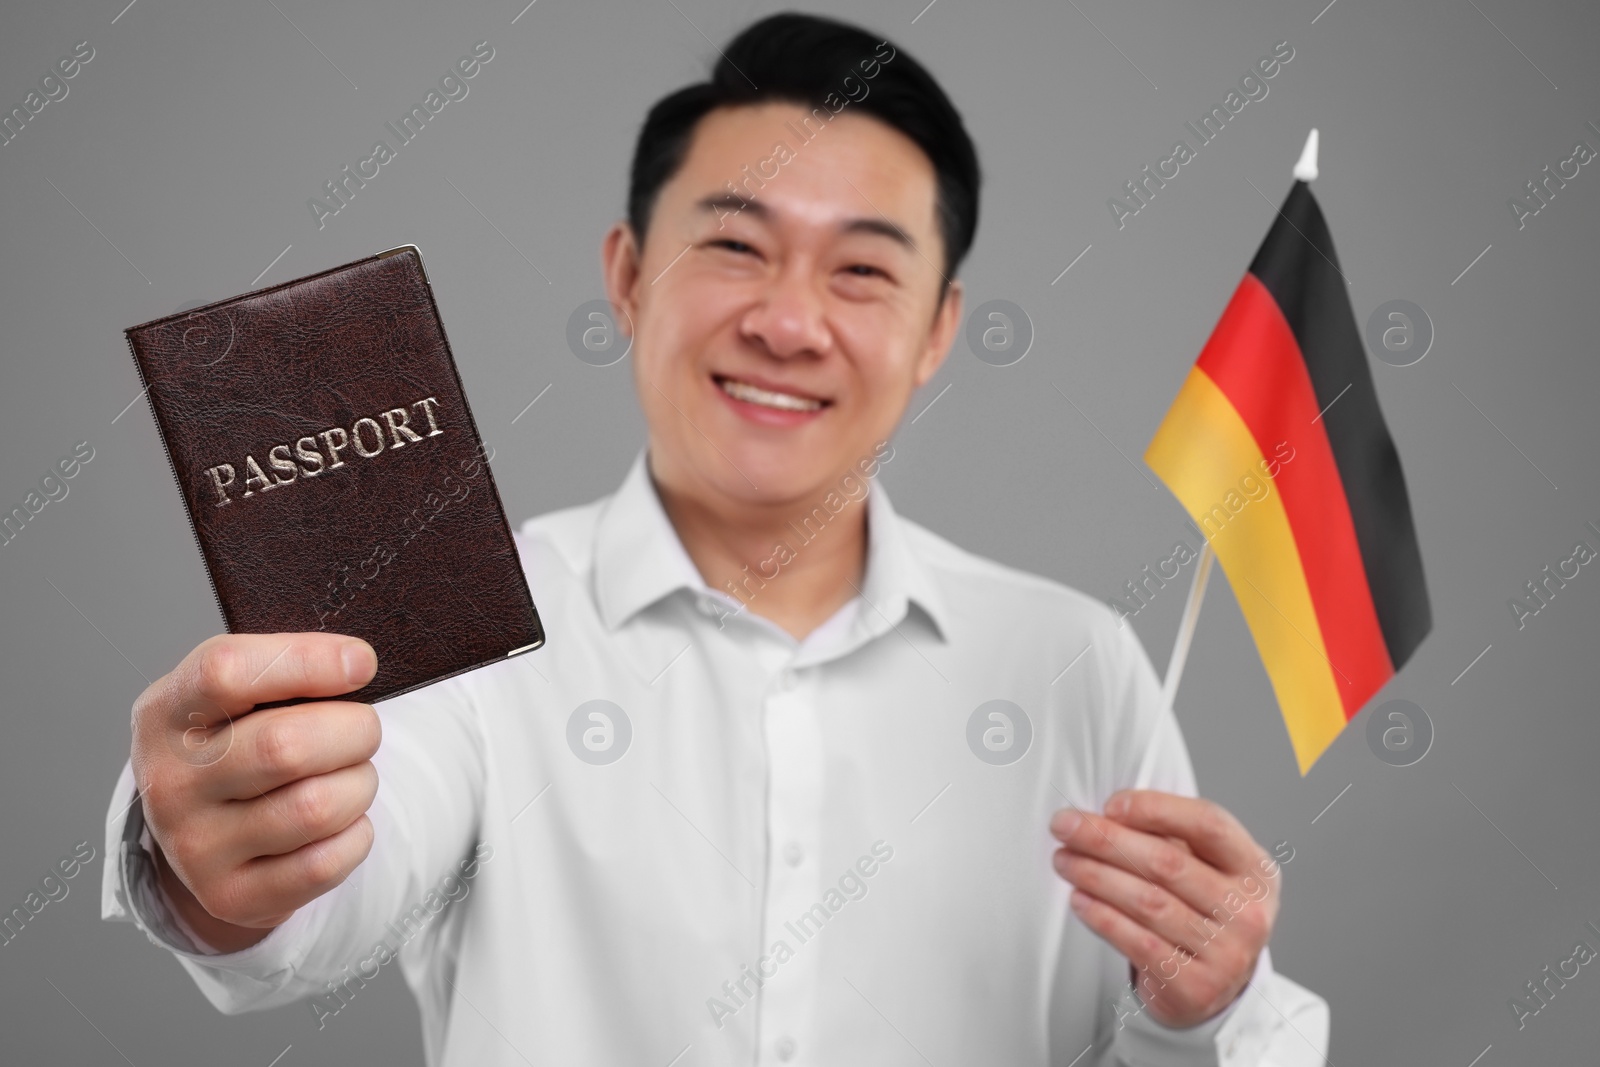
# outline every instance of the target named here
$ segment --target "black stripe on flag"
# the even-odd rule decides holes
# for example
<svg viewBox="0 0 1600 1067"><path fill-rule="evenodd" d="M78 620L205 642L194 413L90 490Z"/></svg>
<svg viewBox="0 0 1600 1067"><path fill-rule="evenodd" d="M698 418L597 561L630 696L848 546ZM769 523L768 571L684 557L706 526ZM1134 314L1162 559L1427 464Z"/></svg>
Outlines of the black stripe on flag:
<svg viewBox="0 0 1600 1067"><path fill-rule="evenodd" d="M1400 669L1431 628L1431 610L1406 486L1398 455L1381 412L1364 348L1325 220L1306 182L1296 181L1249 268L1274 298L1294 334L1310 376L1348 502L1378 621L1394 667Z"/></svg>

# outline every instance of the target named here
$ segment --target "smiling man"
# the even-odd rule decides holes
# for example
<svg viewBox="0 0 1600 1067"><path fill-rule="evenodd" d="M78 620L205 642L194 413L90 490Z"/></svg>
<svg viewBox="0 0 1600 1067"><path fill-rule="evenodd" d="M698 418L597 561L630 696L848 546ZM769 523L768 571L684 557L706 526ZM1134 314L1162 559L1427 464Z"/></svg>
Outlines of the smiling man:
<svg viewBox="0 0 1600 1067"><path fill-rule="evenodd" d="M213 1004L228 1013L307 999L317 1028L341 1025L386 964L397 960L420 1003L429 1064L1213 1064L1294 1067L1322 1062L1327 1004L1272 969L1267 950L1288 854L1269 855L1230 814L1199 798L1180 731L1137 640L1104 605L1060 585L971 555L896 513L877 479L912 393L936 374L962 321L957 271L976 230L979 165L959 116L928 73L895 45L838 22L783 14L758 22L724 47L710 81L675 92L651 109L636 145L627 216L603 238L607 293L628 330L649 440L612 496L525 522L517 540L550 635L547 648L371 707L338 700L374 674L371 647L335 634L217 636L203 643L135 704L132 753L110 806L103 909L174 952ZM291 695L320 698L291 708L251 709Z"/></svg>

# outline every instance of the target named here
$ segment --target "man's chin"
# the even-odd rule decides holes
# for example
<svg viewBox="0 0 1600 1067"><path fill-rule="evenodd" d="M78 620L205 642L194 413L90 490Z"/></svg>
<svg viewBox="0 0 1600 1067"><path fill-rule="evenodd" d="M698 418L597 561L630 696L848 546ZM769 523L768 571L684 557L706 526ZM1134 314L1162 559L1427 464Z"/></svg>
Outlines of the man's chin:
<svg viewBox="0 0 1600 1067"><path fill-rule="evenodd" d="M717 442L701 468L713 475L709 480L725 495L751 505L783 505L808 506L819 501L835 484L849 461L834 463L819 459L818 449L798 440L780 445L770 442Z"/></svg>

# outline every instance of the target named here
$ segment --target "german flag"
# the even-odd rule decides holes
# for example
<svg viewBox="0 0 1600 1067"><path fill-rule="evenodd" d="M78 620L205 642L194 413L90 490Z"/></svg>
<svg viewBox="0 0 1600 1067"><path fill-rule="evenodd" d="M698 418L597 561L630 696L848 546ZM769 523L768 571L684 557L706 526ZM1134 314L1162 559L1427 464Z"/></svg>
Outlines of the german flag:
<svg viewBox="0 0 1600 1067"><path fill-rule="evenodd" d="M1378 689L1407 661L1431 627L1431 612L1406 487L1398 456L1378 404L1366 356L1325 220L1306 182L1298 179L1146 452L1145 460L1178 497L1208 540L1231 583L1277 696L1302 776Z"/></svg>

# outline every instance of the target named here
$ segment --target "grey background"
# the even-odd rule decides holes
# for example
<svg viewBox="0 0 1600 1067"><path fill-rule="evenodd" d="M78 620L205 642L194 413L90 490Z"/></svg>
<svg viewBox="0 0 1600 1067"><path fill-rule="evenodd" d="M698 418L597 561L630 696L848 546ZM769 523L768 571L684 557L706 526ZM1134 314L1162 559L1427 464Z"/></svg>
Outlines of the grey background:
<svg viewBox="0 0 1600 1067"><path fill-rule="evenodd" d="M1410 484L1435 610L1435 632L1375 703L1402 696L1425 708L1437 731L1431 753L1414 767L1387 766L1366 745L1366 712L1301 780L1268 684L1226 582L1212 585L1178 708L1204 791L1236 812L1260 840L1295 846L1274 953L1280 968L1331 1001L1334 1062L1459 1065L1591 1061L1600 978L1586 969L1519 1034L1507 1001L1600 919L1594 650L1600 575L1590 566L1520 633L1506 602L1600 519L1593 418L1600 164L1591 164L1520 232L1505 201L1581 138L1599 148L1595 9L1578 1L1431 0L1419 2L1031 3L902 0L826 7L889 34L945 82L979 143L987 177L978 242L964 274L972 304L1008 298L1029 312L1037 337L1026 359L998 369L957 348L902 425L885 479L899 509L973 550L1109 598L1144 565L1167 555L1185 516L1138 458L1272 219L1308 127L1322 128L1322 176L1314 187L1331 224L1359 322L1391 298L1420 304L1437 329L1430 355L1406 369L1371 363ZM627 363L591 368L566 350L567 314L600 293L597 240L622 207L631 140L650 101L703 73L712 46L772 5L670 0L432 5L74 1L5 7L0 35L0 104L9 109L80 39L96 56L0 155L0 504L8 510L81 439L97 456L0 556L4 722L0 756L0 910L10 910L82 839L101 851L105 801L127 750L130 702L220 622L144 401L120 329L192 304L298 276L405 242L421 245L512 521L611 492L643 437ZM421 1063L416 1010L393 968L320 1034L304 1005L234 1019L215 1014L173 961L128 927L98 921L100 859L0 953L0 1004L8 1061L268 1064L371 1062ZM496 51L469 89L319 231L305 203L482 38ZM1245 111L1120 232L1105 202L1282 39L1296 56ZM1158 668L1168 656L1183 593L1171 586L1135 623Z"/></svg>

